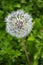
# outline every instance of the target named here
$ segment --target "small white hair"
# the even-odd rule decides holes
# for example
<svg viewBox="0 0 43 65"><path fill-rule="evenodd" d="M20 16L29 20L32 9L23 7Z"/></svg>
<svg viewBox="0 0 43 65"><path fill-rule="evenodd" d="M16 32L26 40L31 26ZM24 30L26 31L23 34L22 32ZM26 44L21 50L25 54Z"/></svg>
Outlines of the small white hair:
<svg viewBox="0 0 43 65"><path fill-rule="evenodd" d="M32 25L32 19L31 14L30 16L27 12L26 14L23 10L16 10L18 11L14 11L8 15L5 19L6 25L6 31L13 36L18 37L16 38L21 38L26 36L29 35L30 31L31 32L33 26Z"/></svg>

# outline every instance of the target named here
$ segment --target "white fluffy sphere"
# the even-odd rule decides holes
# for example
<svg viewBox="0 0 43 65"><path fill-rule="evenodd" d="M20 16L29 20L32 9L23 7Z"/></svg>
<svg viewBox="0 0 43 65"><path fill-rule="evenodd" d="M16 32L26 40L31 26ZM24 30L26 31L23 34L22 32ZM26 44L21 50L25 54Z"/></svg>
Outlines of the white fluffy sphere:
<svg viewBox="0 0 43 65"><path fill-rule="evenodd" d="M6 31L12 35L13 36L18 37L16 38L21 38L26 36L29 35L30 31L31 33L32 27L32 17L28 14L26 13L22 10L16 10L18 11L14 11L8 15L5 19L6 25Z"/></svg>

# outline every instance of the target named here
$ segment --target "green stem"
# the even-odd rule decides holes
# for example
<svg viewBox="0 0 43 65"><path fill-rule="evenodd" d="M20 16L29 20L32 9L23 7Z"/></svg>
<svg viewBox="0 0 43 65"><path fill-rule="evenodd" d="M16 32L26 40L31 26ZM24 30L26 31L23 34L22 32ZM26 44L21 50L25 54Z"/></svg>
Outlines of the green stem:
<svg viewBox="0 0 43 65"><path fill-rule="evenodd" d="M30 65L30 62L28 54L25 43L24 42L24 38L22 38L22 42L23 44L26 57L28 64L29 65Z"/></svg>

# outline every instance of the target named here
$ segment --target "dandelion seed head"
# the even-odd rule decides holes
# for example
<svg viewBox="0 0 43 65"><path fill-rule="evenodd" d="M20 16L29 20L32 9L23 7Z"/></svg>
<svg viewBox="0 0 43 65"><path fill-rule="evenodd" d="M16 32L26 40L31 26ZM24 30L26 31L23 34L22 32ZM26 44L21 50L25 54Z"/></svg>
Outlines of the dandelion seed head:
<svg viewBox="0 0 43 65"><path fill-rule="evenodd" d="M26 13L22 10L16 10L18 11L14 11L8 15L5 19L6 25L6 31L12 35L13 36L18 37L16 38L21 38L26 36L29 35L30 31L31 33L32 27L32 17L28 14Z"/></svg>

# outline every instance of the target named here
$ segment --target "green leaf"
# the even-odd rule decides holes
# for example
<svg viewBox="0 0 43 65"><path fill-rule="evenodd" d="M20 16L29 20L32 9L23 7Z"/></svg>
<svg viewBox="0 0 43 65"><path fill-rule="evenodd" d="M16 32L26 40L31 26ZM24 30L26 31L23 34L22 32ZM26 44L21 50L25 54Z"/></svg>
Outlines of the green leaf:
<svg viewBox="0 0 43 65"><path fill-rule="evenodd" d="M35 39L35 38L32 34L28 37L28 41L34 41Z"/></svg>

